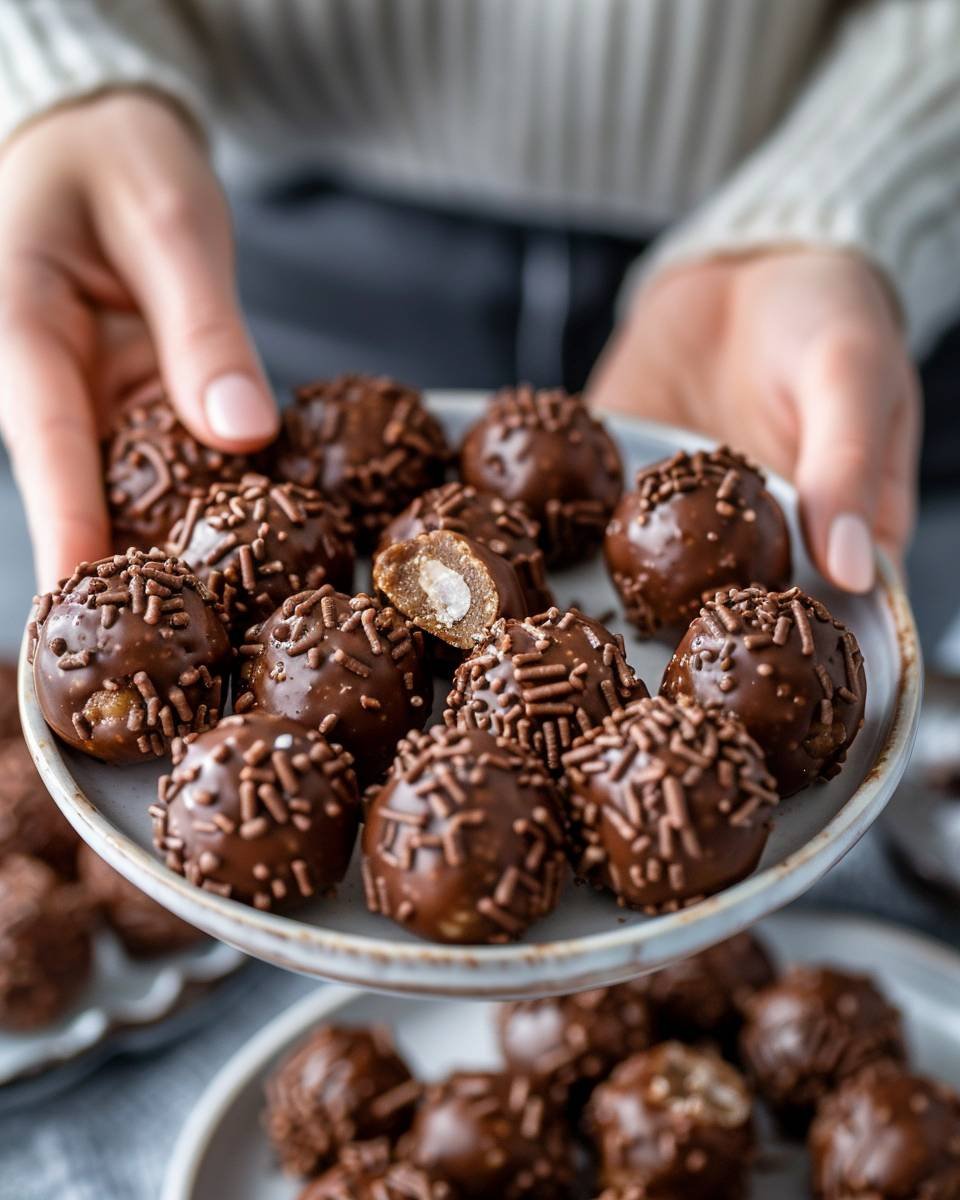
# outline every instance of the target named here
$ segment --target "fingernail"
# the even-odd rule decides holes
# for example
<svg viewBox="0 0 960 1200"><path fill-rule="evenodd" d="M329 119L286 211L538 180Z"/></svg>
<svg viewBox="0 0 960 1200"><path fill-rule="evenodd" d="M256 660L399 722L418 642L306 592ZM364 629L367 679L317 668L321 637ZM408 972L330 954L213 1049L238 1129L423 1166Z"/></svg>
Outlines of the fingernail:
<svg viewBox="0 0 960 1200"><path fill-rule="evenodd" d="M204 408L212 431L219 437L227 439L260 439L273 437L277 430L277 411L272 399L262 386L243 373L231 373L218 378L209 384L204 395Z"/></svg>
<svg viewBox="0 0 960 1200"><path fill-rule="evenodd" d="M873 542L869 527L863 517L853 513L842 513L835 518L830 529L827 550L827 568L829 576L838 586L855 593L868 592L874 583L875 566Z"/></svg>

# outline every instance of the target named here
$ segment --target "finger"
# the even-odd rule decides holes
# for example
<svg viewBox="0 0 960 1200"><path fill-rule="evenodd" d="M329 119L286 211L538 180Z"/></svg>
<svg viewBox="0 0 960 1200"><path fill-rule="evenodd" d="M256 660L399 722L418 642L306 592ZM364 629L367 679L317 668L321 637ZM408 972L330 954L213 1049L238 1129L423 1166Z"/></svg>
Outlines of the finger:
<svg viewBox="0 0 960 1200"><path fill-rule="evenodd" d="M901 568L915 526L918 494L918 475L922 414L919 384L912 367L908 367L904 384L905 402L898 407L890 432L885 469L882 477L875 523L875 533L878 541L894 562Z"/></svg>

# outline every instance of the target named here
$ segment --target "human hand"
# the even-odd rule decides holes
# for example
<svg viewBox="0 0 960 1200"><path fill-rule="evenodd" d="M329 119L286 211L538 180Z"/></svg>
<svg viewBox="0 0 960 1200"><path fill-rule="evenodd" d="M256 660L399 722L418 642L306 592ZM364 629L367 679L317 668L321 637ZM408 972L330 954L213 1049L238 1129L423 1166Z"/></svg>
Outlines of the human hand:
<svg viewBox="0 0 960 1200"><path fill-rule="evenodd" d="M901 561L914 522L921 409L919 385L891 299L878 273L857 255L827 250L784 250L740 258L712 260L668 271L643 291L598 364L588 390L594 405L702 431L794 480L799 493L804 534L815 564L835 585L855 593L869 590L874 580L874 540Z"/></svg>
<svg viewBox="0 0 960 1200"><path fill-rule="evenodd" d="M204 443L228 452L245 452L264 446L278 431L277 410L238 306L234 284L232 240L227 206L194 131L169 103L145 94L118 92L46 115L20 132L0 151L0 423L26 507L40 587L47 588L79 562L109 553L110 543L99 442L109 424L110 409L123 392L158 373L183 423Z"/></svg>

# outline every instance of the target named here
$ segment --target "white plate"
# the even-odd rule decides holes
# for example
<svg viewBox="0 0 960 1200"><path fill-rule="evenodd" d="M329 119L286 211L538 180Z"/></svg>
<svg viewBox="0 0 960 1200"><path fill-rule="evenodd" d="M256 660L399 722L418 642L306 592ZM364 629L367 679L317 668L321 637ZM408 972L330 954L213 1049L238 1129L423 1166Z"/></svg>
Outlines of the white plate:
<svg viewBox="0 0 960 1200"><path fill-rule="evenodd" d="M881 561L879 586L870 597L850 597L833 592L811 568L797 538L794 496L788 484L771 482L793 522L797 579L851 626L861 643L868 682L866 720L844 770L830 785L812 788L780 806L774 830L758 868L750 878L680 913L650 918L618 909L612 900L584 888L569 888L555 914L535 926L520 944L501 947L462 947L427 944L365 909L357 857L336 901L319 901L289 917L261 912L193 887L160 863L152 848L148 812L161 764L113 768L60 746L38 712L31 671L20 670L20 697L25 736L49 790L78 832L99 854L143 890L193 924L257 957L303 973L374 989L410 993L498 998L568 991L635 976L731 935L800 895L845 854L882 811L902 774L915 734L920 698L920 655L909 605L889 564ZM688 433L616 417L609 424L620 445L628 473L675 451L705 445ZM595 615L620 611L600 558L552 578L560 603L574 601ZM665 648L636 640L619 615L610 624L626 633L629 659L654 691L669 655ZM455 441L480 412L481 397L446 394L430 401Z"/></svg>
<svg viewBox="0 0 960 1200"><path fill-rule="evenodd" d="M493 1032L493 1005L449 1001L427 1004L408 998L393 1001L340 988L322 989L306 997L268 1025L221 1069L188 1117L174 1151L160 1200L295 1200L300 1186L277 1169L260 1123L265 1079L279 1061L315 1024L331 1018L348 1024L387 1023L394 1029L400 1049L419 1078L436 1079L458 1066L485 1068L499 1062ZM782 962L836 963L847 969L872 973L904 1012L910 1049L916 1068L960 1088L960 1018L955 1003L960 985L960 957L936 943L889 925L839 914L805 913L773 917L759 928ZM803 1146L765 1140L749 1200L806 1200L810 1193Z"/></svg>

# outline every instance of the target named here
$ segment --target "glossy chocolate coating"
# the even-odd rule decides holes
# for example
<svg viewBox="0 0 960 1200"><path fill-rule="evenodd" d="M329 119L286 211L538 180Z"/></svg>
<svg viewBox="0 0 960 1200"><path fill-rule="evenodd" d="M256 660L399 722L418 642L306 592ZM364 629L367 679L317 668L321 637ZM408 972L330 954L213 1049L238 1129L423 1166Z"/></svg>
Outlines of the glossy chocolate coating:
<svg viewBox="0 0 960 1200"><path fill-rule="evenodd" d="M909 1074L888 1064L868 1067L847 1081L821 1103L809 1135L814 1194L822 1200L948 1200L960 1198L960 1097L951 1089L934 1081Z"/></svg>
<svg viewBox="0 0 960 1200"><path fill-rule="evenodd" d="M781 796L791 795L818 779L828 779L838 772L863 722L866 687L863 660L855 635L829 613L825 606L794 587L782 594L751 588L720 593L700 609L665 670L661 691L672 698L684 695L705 706L717 704L737 714L762 749Z"/></svg>
<svg viewBox="0 0 960 1200"><path fill-rule="evenodd" d="M449 1182L459 1200L529 1200L563 1200L574 1195L575 1167L572 1140L565 1124L527 1078L504 1073L458 1072L428 1089L409 1133L400 1148L417 1165Z"/></svg>
<svg viewBox="0 0 960 1200"><path fill-rule="evenodd" d="M581 736L621 706L648 693L627 664L622 638L577 610L553 610L525 620L498 621L490 635L457 670L448 699L447 723L468 723L509 738L540 756L551 772L561 773L561 755Z"/></svg>
<svg viewBox="0 0 960 1200"><path fill-rule="evenodd" d="M313 1175L332 1165L342 1149L352 1143L383 1137L394 1140L409 1127L420 1089L393 1044L389 1031L382 1027L320 1026L283 1061L267 1082L264 1121L268 1136L285 1171L302 1176Z"/></svg>
<svg viewBox="0 0 960 1200"><path fill-rule="evenodd" d="M654 697L637 701L592 731L564 757L572 809L577 873L595 886L612 891L622 905L649 912L672 911L721 890L746 876L756 865L770 832L770 811L777 802L773 781L764 767L762 752L733 715Z"/></svg>
<svg viewBox="0 0 960 1200"><path fill-rule="evenodd" d="M587 1108L586 1123L598 1151L601 1183L608 1186L642 1185L644 1200L738 1200L742 1196L753 1144L750 1094L741 1075L729 1064L711 1052L688 1047L676 1042L665 1042L623 1061L594 1091Z"/></svg>
<svg viewBox="0 0 960 1200"><path fill-rule="evenodd" d="M345 1151L341 1158L347 1157L348 1161L342 1161L306 1186L297 1200L455 1200L453 1192L446 1182L432 1178L427 1172L408 1163L372 1160L372 1162L352 1161ZM362 1150L366 1147L362 1145L353 1148Z"/></svg>
<svg viewBox="0 0 960 1200"><path fill-rule="evenodd" d="M63 882L47 864L27 856L13 855L0 862L0 1028L23 1033L52 1023L68 1009L88 981L92 957L92 918L90 908L80 886Z"/></svg>
<svg viewBox="0 0 960 1200"><path fill-rule="evenodd" d="M531 923L551 912L556 905L565 866L562 807L555 786L539 761L513 744L478 729L459 730L436 726L424 733L413 733L400 744L391 776L370 802L363 833L364 879L368 908L391 918L425 939L464 944L499 943L518 939Z"/></svg>
<svg viewBox="0 0 960 1200"><path fill-rule="evenodd" d="M747 1003L747 1019L740 1036L741 1058L758 1091L790 1130L804 1130L817 1103L844 1080L865 1066L881 1060L903 1061L906 1055L899 1013L868 978L824 967L795 966L786 971L778 981L756 993Z"/></svg>
<svg viewBox="0 0 960 1200"><path fill-rule="evenodd" d="M13 738L21 736L21 726L19 717L17 683L18 669L15 662L0 662L0 739Z"/></svg>
<svg viewBox="0 0 960 1200"><path fill-rule="evenodd" d="M397 742L411 729L423 727L431 711L432 682L425 665L422 634L394 610L363 594L349 597L327 586L289 598L266 622L248 632L246 644L241 647L240 694L234 702L237 712L255 707L294 719L341 742L352 755L362 788L382 777L393 758Z"/></svg>
<svg viewBox="0 0 960 1200"><path fill-rule="evenodd" d="M313 729L309 730L289 719L261 712L225 717L216 728L174 747L174 772L158 781L158 804L150 810L154 818L154 842L169 867L199 887L263 909L290 908L315 895L328 894L344 877L355 843L360 804L350 756Z"/></svg>
<svg viewBox="0 0 960 1200"><path fill-rule="evenodd" d="M232 657L223 609L184 564L157 551L133 551L83 565L53 593L37 598L31 630L31 652L37 698L46 722L68 744L106 762L127 763L165 755L173 737L203 730L215 724L225 699Z"/></svg>
<svg viewBox="0 0 960 1200"><path fill-rule="evenodd" d="M705 596L723 588L757 583L774 590L789 586L791 571L790 539L782 509L765 487L763 474L743 457L723 447L714 452L679 453L638 472L633 490L622 497L605 532L604 551L609 573L623 601L627 617L644 637L659 635L674 644L699 610Z"/></svg>
<svg viewBox="0 0 960 1200"><path fill-rule="evenodd" d="M191 499L185 517L171 529L168 551L184 560L224 606L232 627L239 635L256 622L264 620L290 595L328 583L347 592L352 586L354 560L350 527L345 510L324 499L318 492L289 483L274 483L263 476L248 474L236 483L214 483L204 496Z"/></svg>
<svg viewBox="0 0 960 1200"><path fill-rule="evenodd" d="M40 858L66 879L75 876L77 850L81 840L60 812L39 776L25 743L20 737L0 741L0 861L15 853Z"/></svg>
<svg viewBox="0 0 960 1200"><path fill-rule="evenodd" d="M295 405L284 412L282 435L267 454L270 475L316 489L350 507L360 544L371 547L387 523L419 494L442 483L449 452L440 423L424 408L420 393L389 379L350 374L304 386L295 393Z"/></svg>
<svg viewBox="0 0 960 1200"><path fill-rule="evenodd" d="M537 391L527 385L503 390L491 399L484 415L467 433L460 454L460 474L466 484L524 504L541 527L541 542L550 565L572 563L589 557L599 546L604 529L623 490L623 468L617 447L602 423L592 416L582 398L559 391Z"/></svg>

